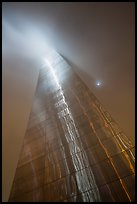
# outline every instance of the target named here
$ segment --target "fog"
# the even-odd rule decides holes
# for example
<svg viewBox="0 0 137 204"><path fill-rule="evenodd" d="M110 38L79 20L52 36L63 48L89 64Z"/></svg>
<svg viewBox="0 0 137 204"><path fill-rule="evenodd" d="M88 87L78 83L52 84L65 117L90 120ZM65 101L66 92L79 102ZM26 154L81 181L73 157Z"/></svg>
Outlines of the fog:
<svg viewBox="0 0 137 204"><path fill-rule="evenodd" d="M55 50L66 58L70 64L72 64L75 70L114 118L128 137L134 142L134 114L135 108L134 100L135 82L134 78L135 66L135 55L134 51L135 37L135 18L134 3L98 3L80 2L82 3L48 2L3 2L2 9L2 40L3 98L3 171L3 199L7 201L9 194L14 174L29 115L37 81L39 68L42 66L43 60L51 50ZM101 86L96 86L97 81L101 81Z"/></svg>

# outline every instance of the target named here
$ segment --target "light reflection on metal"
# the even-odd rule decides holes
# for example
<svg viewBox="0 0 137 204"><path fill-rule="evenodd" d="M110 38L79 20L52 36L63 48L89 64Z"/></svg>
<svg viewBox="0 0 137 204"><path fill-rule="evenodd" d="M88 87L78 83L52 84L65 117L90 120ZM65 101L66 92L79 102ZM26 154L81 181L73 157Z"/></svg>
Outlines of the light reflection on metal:
<svg viewBox="0 0 137 204"><path fill-rule="evenodd" d="M124 134L120 131L118 126L104 109L96 98L84 84L60 55L53 51L44 60L44 65L40 72L37 89L34 99L27 130L25 136L23 145L16 172L10 197L10 201L48 201L81 202L94 202L98 201L117 202L134 201L134 156L132 152L134 147Z"/></svg>
<svg viewBox="0 0 137 204"><path fill-rule="evenodd" d="M126 140L122 141L122 135L120 131L119 131L117 135L116 131L117 132L113 126L112 124L112 120L111 117L108 112L103 111L101 106L101 104L98 108L97 105L94 106L96 107L100 114L101 115L105 118L103 119L108 122L109 126L108 126L110 129L112 133L116 139L120 148L121 148L121 151L124 152L124 155L128 161L131 169L134 174L135 172L133 165L131 163L129 157L128 159L128 154L124 151L125 149L129 149L130 153L131 154L134 161L135 161L135 158L130 149L132 146L131 142L129 142L131 141L127 139L125 135L125 139ZM115 123L114 121L115 125L118 125ZM105 114L106 113L108 114ZM124 146L124 149L123 148Z"/></svg>
<svg viewBox="0 0 137 204"><path fill-rule="evenodd" d="M111 156L110 156L108 151L107 150L104 146L100 139L99 138L97 134L93 124L90 120L84 109L79 100L78 100L81 107L83 111L84 113L85 111L85 115L88 119L89 123L95 134L98 139L98 140L100 144L104 150L113 167L119 179L123 189L124 189L124 190L126 194L129 199L130 203L131 201L131 200L130 196L127 191L125 186L124 185L118 172L113 162L113 160ZM134 174L134 169L129 159L126 157L127 161L128 159L129 165ZM124 152L125 154L123 155L126 155L126 152Z"/></svg>
<svg viewBox="0 0 137 204"><path fill-rule="evenodd" d="M56 84L55 85L59 90L59 94L58 96L62 99L56 103L55 106L56 107L58 111L58 115L60 119L63 129L64 129L66 140L67 138L68 144L72 140L74 143L76 149L80 149L75 142L75 139L80 136L76 127L75 124L73 117L66 101L64 95L63 91L56 75L52 66L49 62L48 60L45 60L52 73L53 76ZM89 168L90 172L90 175L86 175L86 170L84 174L81 175L77 174L76 175L77 185L79 189L80 192L91 190L90 189L92 185L92 188L97 188L96 193L93 198L92 196L92 201L101 201L101 200L96 182L95 181L94 175L92 172L91 168ZM86 154L84 154L84 158L82 157L80 157L79 159L78 154L76 158L74 157L72 157L73 164L75 168L76 172L77 171L80 169L82 169L82 163L85 164L87 165L85 166L89 166L88 158L87 158ZM66 131L66 125L68 133L70 134L66 134L67 132L65 132ZM63 110L61 111L60 112L60 107ZM81 146L82 148L82 144L81 142ZM71 153L71 149L70 147L70 151ZM65 124L64 122L65 119Z"/></svg>

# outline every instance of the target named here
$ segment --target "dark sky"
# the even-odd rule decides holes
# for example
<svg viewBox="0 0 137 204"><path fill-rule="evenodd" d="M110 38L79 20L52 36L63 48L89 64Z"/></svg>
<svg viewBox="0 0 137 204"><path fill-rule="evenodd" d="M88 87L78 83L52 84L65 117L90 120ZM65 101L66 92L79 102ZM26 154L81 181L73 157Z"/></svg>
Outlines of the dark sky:
<svg viewBox="0 0 137 204"><path fill-rule="evenodd" d="M3 30L4 47L8 46L8 52L20 52L24 57L30 54L33 61L33 56L32 52L36 49L37 57L41 54L40 49L43 49L45 40L72 63L79 74L88 85L104 106L111 114L112 116L119 124L128 137L134 139L134 56L134 34L134 3L64 3L66 2L58 3L43 3L39 2L25 3L3 3L3 19L9 27L9 32L4 32ZM31 41L33 37L32 46L33 51L27 47L28 41ZM100 80L102 82L102 86L96 87L96 80ZM37 46L37 40L43 47Z"/></svg>

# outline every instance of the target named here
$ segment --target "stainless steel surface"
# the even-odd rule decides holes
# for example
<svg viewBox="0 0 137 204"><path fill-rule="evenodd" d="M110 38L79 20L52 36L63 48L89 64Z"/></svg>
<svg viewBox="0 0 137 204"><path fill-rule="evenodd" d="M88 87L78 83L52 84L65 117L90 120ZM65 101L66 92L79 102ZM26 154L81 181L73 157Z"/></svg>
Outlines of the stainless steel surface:
<svg viewBox="0 0 137 204"><path fill-rule="evenodd" d="M88 88L59 54L53 52L45 59L45 63L39 74L39 79L30 117L15 176L9 201L53 201L76 202L80 201L85 202L89 201L93 202L102 201L113 201L111 202L125 201L129 202L134 201L134 147L124 134L120 131L118 126L106 110L104 110L97 98L92 94Z"/></svg>

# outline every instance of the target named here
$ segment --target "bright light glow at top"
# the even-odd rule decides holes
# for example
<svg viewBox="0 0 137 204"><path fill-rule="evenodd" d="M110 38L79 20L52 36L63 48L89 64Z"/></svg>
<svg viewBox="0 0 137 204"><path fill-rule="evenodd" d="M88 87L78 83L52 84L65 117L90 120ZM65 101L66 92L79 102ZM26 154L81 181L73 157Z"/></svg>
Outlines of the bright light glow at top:
<svg viewBox="0 0 137 204"><path fill-rule="evenodd" d="M55 74L54 70L49 60L47 59L44 60L46 65L51 69L49 70L53 73L52 74L57 86L58 86L59 89L61 89L61 87L57 77Z"/></svg>
<svg viewBox="0 0 137 204"><path fill-rule="evenodd" d="M46 33L46 38L42 31L35 27L35 25L29 23L24 22L22 18L22 25L20 29L16 29L16 26L12 25L12 23L3 18L2 20L3 34L2 44L3 42L3 51L7 56L7 53L13 55L13 53L17 54L21 56L33 59L33 58L38 60L39 61L40 61L46 56L53 52L54 48L53 44L50 38L50 35ZM10 32L10 36L9 34Z"/></svg>

